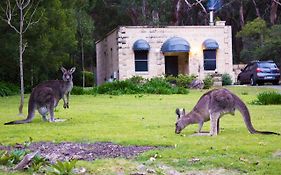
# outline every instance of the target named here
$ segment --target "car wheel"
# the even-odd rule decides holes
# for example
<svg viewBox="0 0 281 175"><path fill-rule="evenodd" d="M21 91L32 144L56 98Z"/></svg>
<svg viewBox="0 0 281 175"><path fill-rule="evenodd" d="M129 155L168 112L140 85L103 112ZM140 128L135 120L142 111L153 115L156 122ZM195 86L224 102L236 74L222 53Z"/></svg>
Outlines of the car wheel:
<svg viewBox="0 0 281 175"><path fill-rule="evenodd" d="M271 84L275 85L279 85L279 81L275 81Z"/></svg>
<svg viewBox="0 0 281 175"><path fill-rule="evenodd" d="M253 76L252 76L250 80L250 84L251 86L255 86L256 85L256 81Z"/></svg>

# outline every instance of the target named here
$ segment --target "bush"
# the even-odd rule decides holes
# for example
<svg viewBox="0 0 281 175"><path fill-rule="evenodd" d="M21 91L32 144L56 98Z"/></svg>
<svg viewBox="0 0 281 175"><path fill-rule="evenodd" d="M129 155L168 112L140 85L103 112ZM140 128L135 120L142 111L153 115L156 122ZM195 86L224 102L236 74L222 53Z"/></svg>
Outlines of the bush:
<svg viewBox="0 0 281 175"><path fill-rule="evenodd" d="M84 71L85 79L85 87L93 87L94 85L94 74L92 72Z"/></svg>
<svg viewBox="0 0 281 175"><path fill-rule="evenodd" d="M133 77L128 79L128 81L129 81L135 84L142 84L146 82L146 81L143 77L139 76L133 76Z"/></svg>
<svg viewBox="0 0 281 175"><path fill-rule="evenodd" d="M117 81L109 82L105 83L98 87L97 92L100 94L120 95L121 94L134 94L139 93L140 89L139 89L138 85L129 80L125 80L123 81Z"/></svg>
<svg viewBox="0 0 281 175"><path fill-rule="evenodd" d="M71 92L72 95L96 95L97 93L97 87L90 88L86 88L75 86L74 86Z"/></svg>
<svg viewBox="0 0 281 175"><path fill-rule="evenodd" d="M4 82L0 82L0 95L1 97L5 96L9 96L18 94L19 92L19 87L13 84L8 83Z"/></svg>
<svg viewBox="0 0 281 175"><path fill-rule="evenodd" d="M174 87L164 78L160 77L156 77L149 80L144 79L141 77L133 77L131 78L126 80L109 82L105 83L98 87L96 92L100 94L120 95L123 94L139 94L143 93L154 94L187 94L189 91L187 89L180 87Z"/></svg>
<svg viewBox="0 0 281 175"><path fill-rule="evenodd" d="M204 83L204 89L208 89L212 87L214 83L214 82L211 76L209 74L208 77L207 75L203 81Z"/></svg>
<svg viewBox="0 0 281 175"><path fill-rule="evenodd" d="M232 84L232 80L229 74L226 73L222 75L222 84L223 86L227 85L231 85Z"/></svg>
<svg viewBox="0 0 281 175"><path fill-rule="evenodd" d="M276 92L262 92L257 95L257 100L253 101L252 104L268 105L273 104L281 104L281 94Z"/></svg>
<svg viewBox="0 0 281 175"><path fill-rule="evenodd" d="M187 75L185 75L179 74L177 77L176 82L177 86L181 87L188 88L190 84L196 77L192 75L191 76Z"/></svg>
<svg viewBox="0 0 281 175"><path fill-rule="evenodd" d="M76 95L84 95L84 92L83 87L74 86L72 89L71 94Z"/></svg>

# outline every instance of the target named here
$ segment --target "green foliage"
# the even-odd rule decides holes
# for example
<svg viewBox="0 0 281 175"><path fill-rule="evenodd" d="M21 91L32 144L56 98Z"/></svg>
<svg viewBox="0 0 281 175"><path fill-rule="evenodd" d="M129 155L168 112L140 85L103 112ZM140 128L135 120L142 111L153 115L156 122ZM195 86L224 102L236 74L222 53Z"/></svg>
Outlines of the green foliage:
<svg viewBox="0 0 281 175"><path fill-rule="evenodd" d="M71 94L76 95L84 95L84 92L83 87L74 86L72 89Z"/></svg>
<svg viewBox="0 0 281 175"><path fill-rule="evenodd" d="M257 100L252 101L252 104L269 105L274 105L281 104L281 94L277 92L262 92L257 95Z"/></svg>
<svg viewBox="0 0 281 175"><path fill-rule="evenodd" d="M250 37L262 34L266 31L267 27L266 25L266 21L260 18L256 18L256 19L252 21L247 23L240 32L237 33L237 36L240 37Z"/></svg>
<svg viewBox="0 0 281 175"><path fill-rule="evenodd" d="M0 82L0 95L1 97L5 96L9 96L19 94L19 87L13 84L4 82Z"/></svg>
<svg viewBox="0 0 281 175"><path fill-rule="evenodd" d="M19 163L22 159L27 153L25 150L13 150L9 152L7 151L1 151L0 154L0 164L3 165L11 166Z"/></svg>
<svg viewBox="0 0 281 175"><path fill-rule="evenodd" d="M191 75L187 75L179 74L177 77L176 82L177 86L181 87L188 88L190 84L196 77L197 76Z"/></svg>
<svg viewBox="0 0 281 175"><path fill-rule="evenodd" d="M146 81L143 77L139 76L134 76L132 77L127 80L135 84L144 84Z"/></svg>
<svg viewBox="0 0 281 175"><path fill-rule="evenodd" d="M189 75L179 74L178 76L174 76L170 75L166 77L166 81L179 87L186 88L188 88L190 84L190 83L197 77L193 75Z"/></svg>
<svg viewBox="0 0 281 175"><path fill-rule="evenodd" d="M71 92L72 95L96 95L97 93L97 87L87 88L80 87L78 86L74 86Z"/></svg>
<svg viewBox="0 0 281 175"><path fill-rule="evenodd" d="M213 79L211 75L207 75L204 79L203 81L204 83L204 89L208 89L212 87L214 83Z"/></svg>
<svg viewBox="0 0 281 175"><path fill-rule="evenodd" d="M57 175L70 175L74 174L73 171L74 167L75 168L77 160L74 160L70 161L61 162L63 161L57 161L57 163L50 166L49 169L49 173Z"/></svg>
<svg viewBox="0 0 281 175"><path fill-rule="evenodd" d="M173 87L165 78L159 77L152 78L148 80L138 77L133 77L130 79L125 80L121 81L117 81L109 82L103 84L97 88L97 92L100 94L120 95L123 94L138 94L142 93L147 94L187 94L188 90L184 88L180 87Z"/></svg>
<svg viewBox="0 0 281 175"><path fill-rule="evenodd" d="M229 74L226 73L222 75L222 84L223 86L227 85L231 85L232 84L232 80Z"/></svg>
<svg viewBox="0 0 281 175"><path fill-rule="evenodd" d="M45 167L49 165L49 164L45 158L40 155L35 155L32 160L31 164L28 169L29 172L36 173L44 173L45 169Z"/></svg>
<svg viewBox="0 0 281 175"><path fill-rule="evenodd" d="M1 150L0 151L0 165L8 165L9 163L10 156L7 151Z"/></svg>
<svg viewBox="0 0 281 175"><path fill-rule="evenodd" d="M88 87L93 87L94 85L94 74L93 73L88 71L84 71L85 79L85 86Z"/></svg>
<svg viewBox="0 0 281 175"><path fill-rule="evenodd" d="M267 35L265 37L263 47L257 47L254 52L256 56L259 60L271 60L275 61L278 66L280 67L281 65L280 57L281 53L281 25L279 24L280 25L275 25L268 29Z"/></svg>

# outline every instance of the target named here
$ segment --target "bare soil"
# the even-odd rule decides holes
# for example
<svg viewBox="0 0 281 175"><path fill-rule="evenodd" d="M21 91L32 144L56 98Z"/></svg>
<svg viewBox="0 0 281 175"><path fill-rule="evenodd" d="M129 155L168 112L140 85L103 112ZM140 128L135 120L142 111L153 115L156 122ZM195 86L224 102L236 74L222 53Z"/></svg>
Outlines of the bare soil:
<svg viewBox="0 0 281 175"><path fill-rule="evenodd" d="M92 161L96 159L121 157L126 158L131 158L143 152L155 149L159 149L161 147L149 146L134 146L136 145L128 146L124 146L116 144L109 142L83 143L65 142L61 143L43 142L35 142L26 147L22 144L18 144L14 146L6 146L0 145L0 150L6 150L10 151L16 149L24 150L29 150L32 152L39 150L40 155L48 160L52 163L58 161L56 160L65 161L75 159L79 160Z"/></svg>

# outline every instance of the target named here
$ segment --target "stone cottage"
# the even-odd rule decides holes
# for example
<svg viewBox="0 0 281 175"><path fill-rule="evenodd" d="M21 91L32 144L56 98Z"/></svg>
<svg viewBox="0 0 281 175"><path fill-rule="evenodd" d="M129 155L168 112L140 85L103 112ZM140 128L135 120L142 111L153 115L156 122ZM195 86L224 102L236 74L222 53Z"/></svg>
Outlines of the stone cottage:
<svg viewBox="0 0 281 175"><path fill-rule="evenodd" d="M220 73L219 74L227 73L234 77L233 70L232 45L231 26L226 26L224 21L217 21L215 25L205 26L168 26L162 27L140 26L121 26L108 33L106 37L96 42L97 62L96 69L96 74L97 86L107 81L112 81L113 79L122 80L135 76L141 76L145 78L151 78L156 76L171 75L185 74L198 76L199 79L203 79L208 74Z"/></svg>

